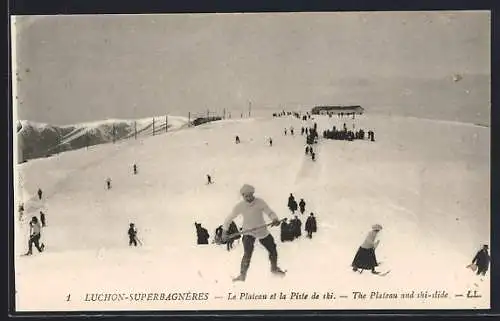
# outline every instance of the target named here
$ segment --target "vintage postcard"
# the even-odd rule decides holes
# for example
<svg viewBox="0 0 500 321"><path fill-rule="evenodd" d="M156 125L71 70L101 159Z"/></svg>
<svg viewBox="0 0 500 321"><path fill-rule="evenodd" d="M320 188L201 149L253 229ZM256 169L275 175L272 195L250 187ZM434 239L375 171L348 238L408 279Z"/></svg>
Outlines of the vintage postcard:
<svg viewBox="0 0 500 321"><path fill-rule="evenodd" d="M490 11L423 12L362 12L12 16L11 21L14 142L15 240L15 307L17 312L76 311L287 310L490 309Z"/></svg>

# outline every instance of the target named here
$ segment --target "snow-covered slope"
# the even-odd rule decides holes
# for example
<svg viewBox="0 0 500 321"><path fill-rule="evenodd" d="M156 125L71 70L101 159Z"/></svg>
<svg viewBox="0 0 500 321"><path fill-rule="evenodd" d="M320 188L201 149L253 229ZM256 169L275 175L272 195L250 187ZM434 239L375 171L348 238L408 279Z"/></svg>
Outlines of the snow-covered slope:
<svg viewBox="0 0 500 321"><path fill-rule="evenodd" d="M305 137L300 137L300 126L313 124L292 118L225 120L138 140L128 140L60 154L18 165L19 199L25 201L28 217L45 208L49 225L42 232L47 251L28 257L18 257L27 250L27 227L25 220L16 230L16 297L18 310L218 309L472 308L489 306L489 277L482 281L465 268L481 244L490 242L489 158L490 141L488 128L457 123L398 117L363 116L356 118L355 127L375 131L376 142L320 140L315 149L318 159L314 162L304 153ZM278 245L279 263L289 273L282 279L271 277L266 252L257 241L247 280L244 284L233 284L230 277L237 275L243 249L239 243L231 253L216 245L196 246L195 221L207 228L212 237L216 228L239 200L239 188L245 183L255 185L257 196L264 198L280 217L291 217L286 205L289 192L306 201L306 213L314 212L318 220L318 233L310 240L303 237L291 243L279 243L279 228L271 229ZM384 226L377 251L382 270L392 269L387 277L353 273L350 267L355 252L374 222ZM85 293L174 292L209 292L208 301L141 301L86 302ZM399 293L417 291L446 290L449 298L353 300L353 291ZM228 293L282 293L289 295L291 291L310 293L306 300L227 300ZM143 246L129 249L126 231L130 222L136 223ZM346 122L350 129L353 121L317 116L319 132ZM314 291L321 294L332 291L337 299L310 299ZM481 292L482 298L454 297L470 290ZM283 129L294 125L296 136L283 136ZM33 198L39 186L45 192L41 202ZM113 189L105 190L106 177L112 178ZM138 164L139 175L132 175L132 163ZM211 174L215 184L206 185L206 174ZM233 144L236 134L241 138L241 144ZM273 147L268 146L267 137L273 137Z"/></svg>

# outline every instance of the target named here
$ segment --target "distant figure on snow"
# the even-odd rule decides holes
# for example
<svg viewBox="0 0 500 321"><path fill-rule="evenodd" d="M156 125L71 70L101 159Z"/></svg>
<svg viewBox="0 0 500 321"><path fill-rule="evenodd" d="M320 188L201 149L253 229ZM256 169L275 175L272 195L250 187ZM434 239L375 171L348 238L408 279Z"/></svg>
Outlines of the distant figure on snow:
<svg viewBox="0 0 500 321"><path fill-rule="evenodd" d="M41 237L41 227L39 222L38 221L37 217L34 216L29 224L30 224L30 235L28 243L28 251L25 255L32 255L32 249L33 243L39 252L43 252L45 246L43 242L40 246L39 242Z"/></svg>
<svg viewBox="0 0 500 321"><path fill-rule="evenodd" d="M46 222L45 213L42 211L40 211L40 219L42 226L42 227L46 227Z"/></svg>
<svg viewBox="0 0 500 321"><path fill-rule="evenodd" d="M299 203L299 207L301 214L304 214L305 210L305 206L306 204L303 198L302 197Z"/></svg>
<svg viewBox="0 0 500 321"><path fill-rule="evenodd" d="M287 129L285 127L284 132L285 137L287 134Z"/></svg>
<svg viewBox="0 0 500 321"><path fill-rule="evenodd" d="M306 221L305 225L305 229L307 233L307 237L311 239L312 237L312 233L316 232L317 230L317 224L315 216L314 218L314 213L311 212L310 215Z"/></svg>
<svg viewBox="0 0 500 321"><path fill-rule="evenodd" d="M111 180L112 179L108 178L106 180L106 185L108 190L111 189Z"/></svg>
<svg viewBox="0 0 500 321"><path fill-rule="evenodd" d="M280 229L281 227L280 236L281 242L290 241L294 239L290 237L290 233L291 234L289 230L290 230L289 225L287 221L287 218L284 218L281 224Z"/></svg>
<svg viewBox="0 0 500 321"><path fill-rule="evenodd" d="M42 198L42 195L43 193L41 189L39 188L37 192L39 200L43 199Z"/></svg>
<svg viewBox="0 0 500 321"><path fill-rule="evenodd" d="M137 167L137 165L136 164L133 164L133 172L135 176L138 172Z"/></svg>
<svg viewBox="0 0 500 321"><path fill-rule="evenodd" d="M217 227L215 231L215 236L212 242L213 243L218 244L222 244L222 231L223 233L222 225L221 225Z"/></svg>
<svg viewBox="0 0 500 321"><path fill-rule="evenodd" d="M301 232L302 223L300 219L299 219L297 215L295 215L293 219L290 222L290 230L293 236L293 238L298 238L302 235Z"/></svg>
<svg viewBox="0 0 500 321"><path fill-rule="evenodd" d="M293 137L294 134L294 129L291 125L290 130L290 132Z"/></svg>
<svg viewBox="0 0 500 321"><path fill-rule="evenodd" d="M290 193L290 195L288 199L288 203L287 205L291 212L292 212L293 215L297 209L297 204L294 197L292 193Z"/></svg>
<svg viewBox="0 0 500 321"><path fill-rule="evenodd" d="M137 246L137 230L134 223L130 223L129 226L128 232L129 240L129 246L133 246L131 245Z"/></svg>
<svg viewBox="0 0 500 321"><path fill-rule="evenodd" d="M228 237L227 242L227 250L229 251L233 248L233 244L235 240L237 240L241 238L241 236L239 233L239 230L237 226L234 221L232 221L228 229L228 235L235 235L231 237ZM237 235L234 234L238 233Z"/></svg>
<svg viewBox="0 0 500 321"><path fill-rule="evenodd" d="M376 258L375 251L379 243L379 240L375 241L378 234L382 229L382 225L376 224L372 226L372 231L369 232L365 240L358 250L356 254L352 263L353 271L358 271L358 269L366 270L370 270L374 274L379 274L380 272L375 271L375 267L377 267L378 263Z"/></svg>
<svg viewBox="0 0 500 321"><path fill-rule="evenodd" d="M244 184L240 190L240 193L244 200L238 203L233 209L231 213L226 219L223 225L224 234L222 239L227 239L228 228L231 222L239 215L243 215L242 235L243 233L242 241L244 249L244 254L241 261L240 270L240 275L232 280L235 281L245 281L253 252L255 240L259 239L260 244L264 246L268 252L271 266L271 273L278 275L284 275L285 272L280 269L277 264L278 255L275 242L273 237L268 230L264 220L264 212L272 221L271 226L280 226L280 221L276 214L267 204L263 199L254 197L255 189L252 185Z"/></svg>
<svg viewBox="0 0 500 321"><path fill-rule="evenodd" d="M235 141L236 144L239 144L240 143L240 139L239 136L236 136Z"/></svg>
<svg viewBox="0 0 500 321"><path fill-rule="evenodd" d="M472 261L472 264L468 267L471 267L473 271L477 268L477 270L476 274L479 275L484 276L488 270L491 258L488 252L489 247L487 246L489 245L483 245L483 247L477 252Z"/></svg>
<svg viewBox="0 0 500 321"><path fill-rule="evenodd" d="M207 184L212 184L212 179L210 175L208 173L207 175Z"/></svg>
<svg viewBox="0 0 500 321"><path fill-rule="evenodd" d="M198 245L203 244L208 244L209 235L208 231L204 228L202 227L201 223L199 223L195 222L195 224L197 235L197 243Z"/></svg>
<svg viewBox="0 0 500 321"><path fill-rule="evenodd" d="M19 218L19 220L22 220L24 215L24 203L21 203L18 208Z"/></svg>
<svg viewBox="0 0 500 321"><path fill-rule="evenodd" d="M269 138L269 144L272 148L272 144L273 144L272 138Z"/></svg>

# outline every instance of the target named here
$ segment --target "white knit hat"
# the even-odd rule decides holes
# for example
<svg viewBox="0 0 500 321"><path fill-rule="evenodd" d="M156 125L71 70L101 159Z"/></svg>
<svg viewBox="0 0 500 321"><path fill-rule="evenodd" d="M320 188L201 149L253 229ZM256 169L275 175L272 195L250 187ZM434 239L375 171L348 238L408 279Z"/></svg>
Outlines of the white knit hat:
<svg viewBox="0 0 500 321"><path fill-rule="evenodd" d="M240 190L240 194L253 194L255 192L255 188L252 186L248 184L244 184L241 188Z"/></svg>

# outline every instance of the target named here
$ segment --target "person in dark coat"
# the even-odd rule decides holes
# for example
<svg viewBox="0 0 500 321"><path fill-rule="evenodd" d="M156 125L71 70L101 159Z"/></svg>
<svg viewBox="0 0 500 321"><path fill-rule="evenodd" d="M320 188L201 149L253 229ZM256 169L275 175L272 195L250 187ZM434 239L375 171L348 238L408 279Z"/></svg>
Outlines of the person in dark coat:
<svg viewBox="0 0 500 321"><path fill-rule="evenodd" d="M222 244L222 236L223 230L222 225L220 225L216 228L215 232L215 236L213 241L211 243Z"/></svg>
<svg viewBox="0 0 500 321"><path fill-rule="evenodd" d="M135 176L138 172L137 167L137 165L136 164L133 164L133 172Z"/></svg>
<svg viewBox="0 0 500 321"><path fill-rule="evenodd" d="M281 228L280 234L281 242L284 242L293 240L293 237L291 237L290 229L290 225L287 221L287 218L285 218L281 224L280 228Z"/></svg>
<svg viewBox="0 0 500 321"><path fill-rule="evenodd" d="M292 213L293 215L297 208L297 204L292 193L291 192L288 201L288 207Z"/></svg>
<svg viewBox="0 0 500 321"><path fill-rule="evenodd" d="M228 239L226 245L227 243L227 250L230 251L233 247L233 245L234 241L241 238L241 235L239 234L233 237L229 238ZM234 221L232 221L228 229L228 235L231 235L239 232L239 230L237 226Z"/></svg>
<svg viewBox="0 0 500 321"><path fill-rule="evenodd" d="M111 180L112 179L108 178L106 180L106 185L108 190L111 189Z"/></svg>
<svg viewBox="0 0 500 321"><path fill-rule="evenodd" d="M358 271L358 269L365 270L370 270L374 274L380 274L375 269L378 265L377 258L376 260L375 250L379 243L379 240L375 240L379 233L382 229L382 225L376 224L372 226L372 230L368 234L363 243L359 248L354 258L352 263L353 271Z"/></svg>
<svg viewBox="0 0 500 321"><path fill-rule="evenodd" d="M477 270L476 274L484 276L488 270L491 257L489 256L488 249L489 249L488 245L483 245L482 249L478 251L471 263L477 265Z"/></svg>
<svg viewBox="0 0 500 321"><path fill-rule="evenodd" d="M197 243L198 245L203 244L208 244L209 235L208 231L204 228L202 227L200 223L195 222L195 225L197 233Z"/></svg>
<svg viewBox="0 0 500 321"><path fill-rule="evenodd" d="M269 144L271 148L273 144L272 138L269 138Z"/></svg>
<svg viewBox="0 0 500 321"><path fill-rule="evenodd" d="M43 193L41 189L39 188L37 192L39 199L40 201L42 199L42 195Z"/></svg>
<svg viewBox="0 0 500 321"><path fill-rule="evenodd" d="M46 227L46 222L45 213L42 211L40 211L40 219L42 226L42 227Z"/></svg>
<svg viewBox="0 0 500 321"><path fill-rule="evenodd" d="M297 215L296 214L293 220L294 221L293 228L293 234L294 238L297 238L301 236L302 235L301 232L302 223L300 219L299 219Z"/></svg>
<svg viewBox="0 0 500 321"><path fill-rule="evenodd" d="M308 238L312 238L312 233L316 232L317 231L317 227L316 218L315 218L313 213L311 212L309 217L307 219L305 225L305 231L307 231L307 236Z"/></svg>
<svg viewBox="0 0 500 321"><path fill-rule="evenodd" d="M129 246L133 246L131 245L137 246L137 230L134 223L130 223L129 226L128 232L129 240Z"/></svg>
<svg viewBox="0 0 500 321"><path fill-rule="evenodd" d="M208 173L207 175L207 184L212 184L212 179L210 175Z"/></svg>
<svg viewBox="0 0 500 321"><path fill-rule="evenodd" d="M303 198L301 198L301 199L298 205L299 205L299 207L301 214L304 214L305 210L305 206L306 204Z"/></svg>

